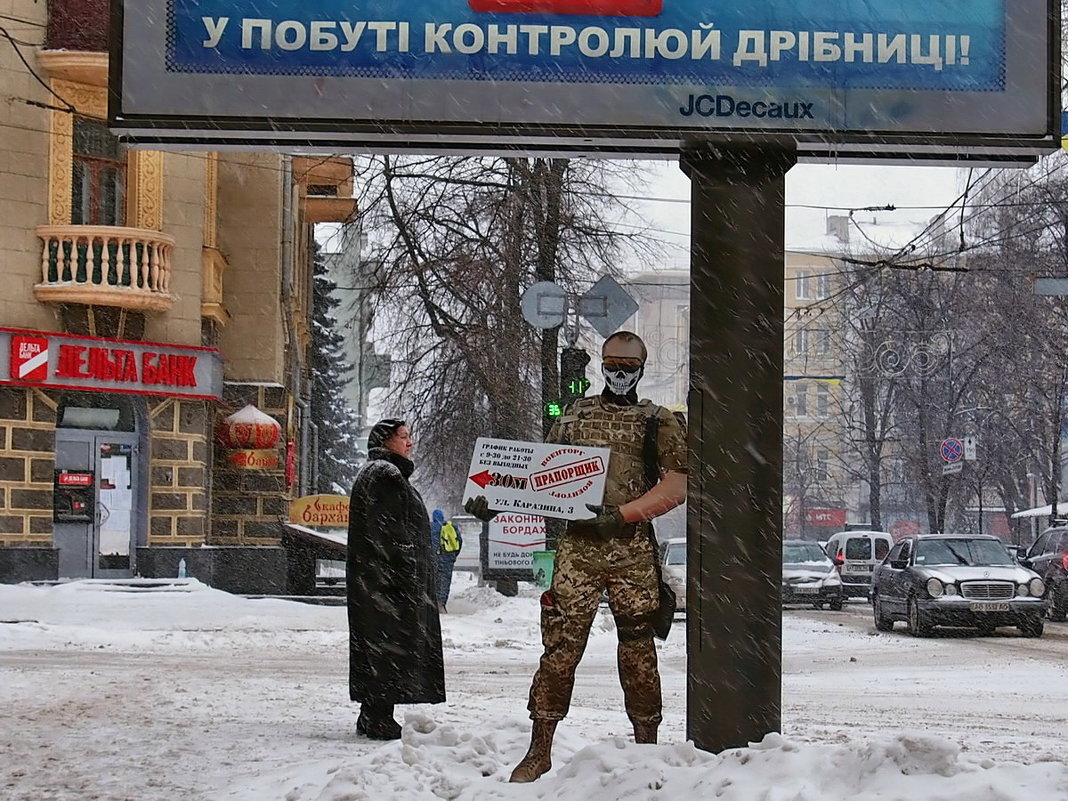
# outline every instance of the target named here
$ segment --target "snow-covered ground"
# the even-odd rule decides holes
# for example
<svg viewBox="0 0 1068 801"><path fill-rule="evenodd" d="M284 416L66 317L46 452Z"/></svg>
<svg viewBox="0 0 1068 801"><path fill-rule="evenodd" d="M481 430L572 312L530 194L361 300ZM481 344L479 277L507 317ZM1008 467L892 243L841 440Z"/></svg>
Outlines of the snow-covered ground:
<svg viewBox="0 0 1068 801"><path fill-rule="evenodd" d="M526 691L540 652L535 589L526 586L518 598L505 598L459 574L443 625L449 701L444 705L397 708L405 724L402 741L377 743L354 734L355 706L347 702L344 608L237 598L189 581L175 592L127 593L87 581L52 587L0 586L0 799L35 801L347 801L537 799L597 801L707 799L730 801L1023 801L1068 799L1068 772L1062 750L1068 727L1068 627L1050 626L1041 641L1014 637L912 639L901 633L875 634L863 604L841 613L789 610L784 621L784 731L749 747L716 755L698 751L685 740L685 647L682 622L660 648L666 706L660 746L632 744L615 670L615 636L610 616L599 615L578 678L572 712L558 732L553 771L531 785L509 785L506 778L527 747Z"/></svg>

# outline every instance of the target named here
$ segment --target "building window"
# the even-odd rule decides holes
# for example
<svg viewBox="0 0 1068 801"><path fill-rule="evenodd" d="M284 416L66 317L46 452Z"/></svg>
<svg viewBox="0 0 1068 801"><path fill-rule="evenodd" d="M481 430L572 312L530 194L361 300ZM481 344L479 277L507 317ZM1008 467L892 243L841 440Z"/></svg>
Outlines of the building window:
<svg viewBox="0 0 1068 801"><path fill-rule="evenodd" d="M828 273L824 273L817 276L817 298L821 300L827 300L831 295L831 280L832 276Z"/></svg>
<svg viewBox="0 0 1068 801"><path fill-rule="evenodd" d="M810 273L806 270L798 270L795 275L795 288L796 292L795 296L797 300L807 300L811 299L810 288Z"/></svg>
<svg viewBox="0 0 1068 801"><path fill-rule="evenodd" d="M830 352L830 329L815 329L813 332L815 340L816 353L819 355L828 355Z"/></svg>
<svg viewBox="0 0 1068 801"><path fill-rule="evenodd" d="M827 482L831 478L829 466L830 454L828 450L820 448L816 452L816 479L820 482Z"/></svg>
<svg viewBox="0 0 1068 801"><path fill-rule="evenodd" d="M809 330L803 327L796 330L793 339L793 351L795 356L802 356L807 353L809 345Z"/></svg>
<svg viewBox="0 0 1068 801"><path fill-rule="evenodd" d="M829 416L830 394L830 390L828 386L820 383L817 387L817 417L825 418Z"/></svg>
<svg viewBox="0 0 1068 801"><path fill-rule="evenodd" d="M73 168L71 223L77 225L121 226L125 224L125 189L126 167L125 149L103 123L75 116L73 123Z"/></svg>
<svg viewBox="0 0 1068 801"><path fill-rule="evenodd" d="M799 383L794 386L793 407L793 415L796 417L806 417L808 413L807 410L807 385L803 383Z"/></svg>

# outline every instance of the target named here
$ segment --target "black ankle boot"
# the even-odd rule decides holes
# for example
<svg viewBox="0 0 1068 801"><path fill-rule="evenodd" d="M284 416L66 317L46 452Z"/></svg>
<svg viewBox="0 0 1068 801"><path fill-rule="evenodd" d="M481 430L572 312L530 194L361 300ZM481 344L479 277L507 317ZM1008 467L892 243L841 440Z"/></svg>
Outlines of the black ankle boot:
<svg viewBox="0 0 1068 801"><path fill-rule="evenodd" d="M366 736L371 739L382 740L390 740L401 739L401 727L393 718L393 704L386 705L370 704L366 703L361 705L361 710L356 723L357 732Z"/></svg>

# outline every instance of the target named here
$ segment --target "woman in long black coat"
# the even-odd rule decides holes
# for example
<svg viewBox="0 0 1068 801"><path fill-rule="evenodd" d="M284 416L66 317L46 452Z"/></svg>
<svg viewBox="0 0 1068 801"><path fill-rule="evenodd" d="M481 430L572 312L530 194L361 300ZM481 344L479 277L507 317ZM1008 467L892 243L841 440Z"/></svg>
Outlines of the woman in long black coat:
<svg viewBox="0 0 1068 801"><path fill-rule="evenodd" d="M445 700L442 642L436 599L436 554L430 548L430 522L423 501L409 480L414 468L410 455L412 443L407 425L402 420L386 419L374 425L368 438L369 460L358 472L351 494L347 562L347 597L350 659L349 698L362 703L356 731L376 739L399 739L402 727L393 719L394 703L439 703Z"/></svg>

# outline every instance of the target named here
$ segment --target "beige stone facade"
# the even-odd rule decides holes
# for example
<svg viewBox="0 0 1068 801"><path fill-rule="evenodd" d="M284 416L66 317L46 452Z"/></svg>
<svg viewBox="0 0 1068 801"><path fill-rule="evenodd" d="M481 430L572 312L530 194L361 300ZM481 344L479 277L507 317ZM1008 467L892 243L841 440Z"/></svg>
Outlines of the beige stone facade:
<svg viewBox="0 0 1068 801"><path fill-rule="evenodd" d="M0 378L0 581L49 577L51 551L61 551L58 496L66 442L78 426L63 416L68 406L90 417L113 405L125 437L100 447L91 426L74 433L128 465L133 520L129 554L108 563L127 565L129 574L173 571L172 553L211 545L237 565L240 549L277 547L289 502L301 486L300 450L310 324L312 223L347 218L353 211L351 160L294 158L274 153L163 152L123 149L106 129L106 1L55 2L0 0L5 28L18 45L0 48L0 265L5 279L0 299L0 328L48 337L73 336L78 347L120 348L123 340L172 347L222 361L223 382L205 397L142 389L123 394L112 387L65 386L53 376L32 387L10 367ZM278 467L250 471L232 466L214 436L220 420L249 403L277 419L283 431L275 451ZM101 494L94 509L98 541L107 525L126 514L125 506L105 510ZM220 578L207 556L189 553L190 573ZM308 186L336 188L337 197L307 197ZM116 482L102 474L91 479L112 493Z"/></svg>
<svg viewBox="0 0 1068 801"><path fill-rule="evenodd" d="M855 507L856 484L842 470L842 458L848 451L843 445L840 421L842 417L841 382L844 372L843 339L836 295L842 290L841 269L833 254L788 251L786 255L784 316L784 522L786 536L819 539L840 528Z"/></svg>
<svg viewBox="0 0 1068 801"><path fill-rule="evenodd" d="M45 392L23 388L0 389L0 546L50 546L52 541L52 487L54 460L54 440L56 401Z"/></svg>

